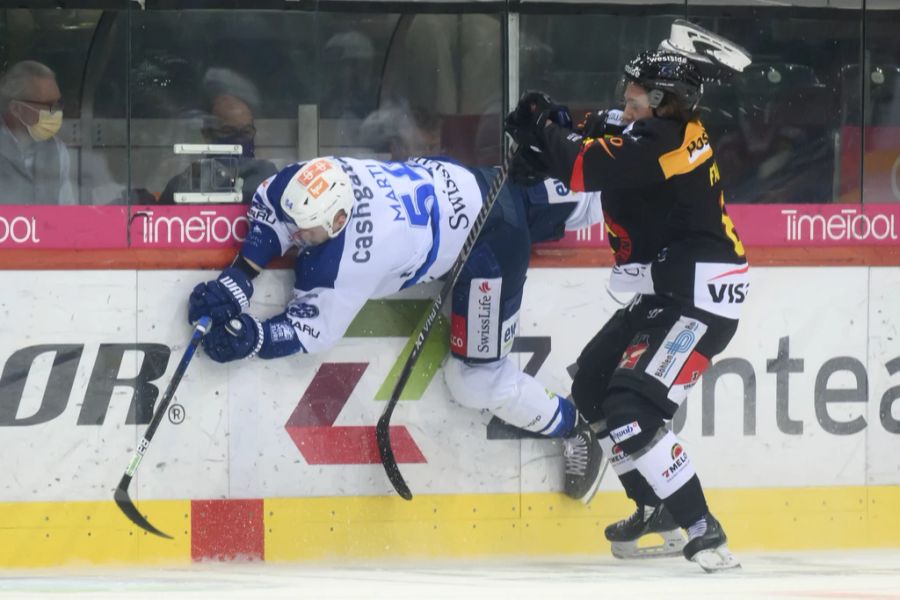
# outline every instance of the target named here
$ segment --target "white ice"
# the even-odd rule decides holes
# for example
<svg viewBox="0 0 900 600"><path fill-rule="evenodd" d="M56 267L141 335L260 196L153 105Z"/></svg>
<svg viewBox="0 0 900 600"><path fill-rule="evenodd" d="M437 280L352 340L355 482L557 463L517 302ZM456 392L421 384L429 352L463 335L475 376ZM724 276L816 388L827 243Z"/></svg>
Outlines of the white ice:
<svg viewBox="0 0 900 600"><path fill-rule="evenodd" d="M883 550L739 554L743 569L706 575L698 566L676 558L624 562L608 557L450 561L323 564L214 563L175 567L143 568L78 568L0 571L0 598L114 598L166 600L204 598L314 599L467 600L482 598L493 600L656 599L770 599L900 599L900 550Z"/></svg>

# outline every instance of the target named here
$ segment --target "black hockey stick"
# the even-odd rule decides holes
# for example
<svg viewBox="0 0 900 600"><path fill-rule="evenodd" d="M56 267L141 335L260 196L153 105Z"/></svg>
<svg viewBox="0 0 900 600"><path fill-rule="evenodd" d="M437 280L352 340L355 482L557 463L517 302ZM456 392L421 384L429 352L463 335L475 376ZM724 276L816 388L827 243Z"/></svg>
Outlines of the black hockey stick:
<svg viewBox="0 0 900 600"><path fill-rule="evenodd" d="M138 510L128 495L128 487L162 419L165 414L177 388L201 340L211 326L211 319L203 316L196 324L188 345L172 377L144 435L140 441L114 493L114 500L123 513L135 524L148 532L165 538L172 539L172 537L153 526Z"/></svg>
<svg viewBox="0 0 900 600"><path fill-rule="evenodd" d="M507 178L509 167L516 153L512 145L504 158L498 174L492 183L482 206L456 260L452 266L419 331L410 354L403 367L390 397L377 423L375 433L382 464L389 480L400 496L406 500L411 500L413 496L401 473L391 445L390 434L390 420L401 394L424 347L426 341L446 299L457 281L490 212Z"/></svg>

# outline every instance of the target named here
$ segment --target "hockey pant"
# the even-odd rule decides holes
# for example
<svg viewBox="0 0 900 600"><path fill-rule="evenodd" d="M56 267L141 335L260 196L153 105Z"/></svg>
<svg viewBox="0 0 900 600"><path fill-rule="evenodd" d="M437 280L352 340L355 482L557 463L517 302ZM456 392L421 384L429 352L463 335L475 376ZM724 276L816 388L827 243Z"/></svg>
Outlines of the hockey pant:
<svg viewBox="0 0 900 600"><path fill-rule="evenodd" d="M451 355L444 368L445 380L452 395L459 404L474 409L486 409L512 426L551 437L566 436L574 428L576 411L571 402L548 390L531 376L521 371L509 357L517 333L519 316L531 247L531 240L526 212L516 189L511 190L505 185L452 291L451 312ZM486 181L485 174L475 172L481 181Z"/></svg>
<svg viewBox="0 0 900 600"><path fill-rule="evenodd" d="M628 495L639 505L657 506L662 500L682 528L691 525L708 511L700 483L685 447L667 425L707 367L711 358L723 350L736 332L737 321L717 316L660 296L640 295L627 307L617 311L580 354L572 391L577 407L597 431L603 448Z"/></svg>

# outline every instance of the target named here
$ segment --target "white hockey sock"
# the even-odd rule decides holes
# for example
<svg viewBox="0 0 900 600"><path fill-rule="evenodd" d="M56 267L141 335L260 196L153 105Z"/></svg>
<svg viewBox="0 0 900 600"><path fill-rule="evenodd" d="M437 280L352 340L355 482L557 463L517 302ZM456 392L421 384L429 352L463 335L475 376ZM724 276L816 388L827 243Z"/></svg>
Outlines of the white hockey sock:
<svg viewBox="0 0 900 600"><path fill-rule="evenodd" d="M451 356L444 367L445 380L456 402L469 408L489 410L510 425L541 434L558 436L567 434L574 426L576 412L574 406L568 401L547 389L533 377L523 372L507 357L496 362L472 364L467 364Z"/></svg>
<svg viewBox="0 0 900 600"><path fill-rule="evenodd" d="M620 446L616 444L607 436L598 437L599 443L604 453L615 472L619 476L629 472L636 468L630 456L622 450Z"/></svg>
<svg viewBox="0 0 900 600"><path fill-rule="evenodd" d="M695 474L695 470L685 450L672 431L661 429L654 438L649 446L636 456L632 454L631 459L640 473L651 486L658 497L663 500L669 497L689 481Z"/></svg>

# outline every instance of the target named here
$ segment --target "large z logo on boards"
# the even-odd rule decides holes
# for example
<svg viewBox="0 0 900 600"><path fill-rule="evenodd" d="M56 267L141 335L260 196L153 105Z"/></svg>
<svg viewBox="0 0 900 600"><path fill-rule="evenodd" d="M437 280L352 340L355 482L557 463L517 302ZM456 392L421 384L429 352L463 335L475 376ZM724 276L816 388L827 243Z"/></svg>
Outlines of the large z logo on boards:
<svg viewBox="0 0 900 600"><path fill-rule="evenodd" d="M369 363L323 363L287 422L285 428L308 464L376 464L380 462L373 426L333 426ZM392 444L398 463L421 463L427 462L406 428L402 426L393 426L391 430Z"/></svg>
<svg viewBox="0 0 900 600"><path fill-rule="evenodd" d="M285 429L309 464L378 464L380 459L375 439L374 426L334 426L339 416L369 365L367 362L353 363L326 363L322 364L285 425ZM391 392L414 342L411 336L417 332L420 319L426 315L431 302L419 300L396 300L392 301L369 301L344 334L347 338L362 337L382 338L389 337L407 337L407 343L373 400L387 400ZM431 381L448 350L449 328L442 316L432 332L401 396L401 400L419 400ZM393 447L398 463L423 463L427 461L405 426L392 426L390 430Z"/></svg>

